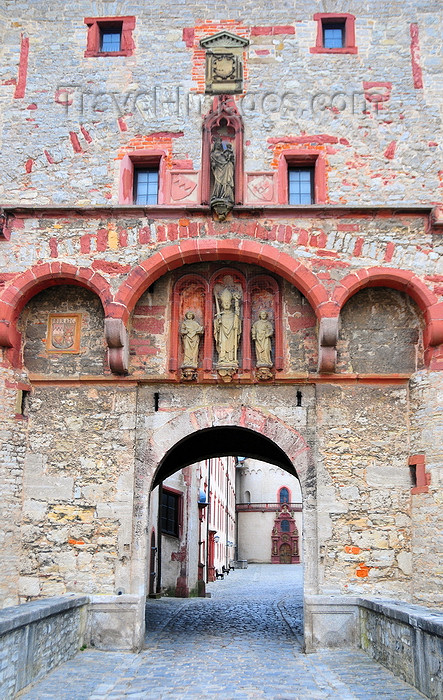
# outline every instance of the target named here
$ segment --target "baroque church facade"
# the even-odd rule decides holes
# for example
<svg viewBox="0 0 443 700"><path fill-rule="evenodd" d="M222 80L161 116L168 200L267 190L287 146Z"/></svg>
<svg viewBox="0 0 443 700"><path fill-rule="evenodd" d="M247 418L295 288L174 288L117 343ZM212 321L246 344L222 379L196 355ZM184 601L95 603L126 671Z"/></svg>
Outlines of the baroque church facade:
<svg viewBox="0 0 443 700"><path fill-rule="evenodd" d="M140 648L144 629L144 604L154 577L160 525L157 491L182 468L195 483L195 507L198 514L200 483L188 466L224 456L241 456L273 465L298 480L302 510L273 517L276 533L288 535L304 565L306 649L345 643L355 617L351 602L357 596L382 596L437 607L443 605L441 540L443 340L441 94L440 16L438 3L404 2L395 17L390 3L338 3L283 3L255 8L253 17L231 2L218 9L208 4L147 6L125 1L92 4L52 2L48 11L32 0L4 7L1 73L0 365L1 425L0 477L2 488L0 593L3 606L69 593L91 594L96 645ZM174 484L164 501L165 528L173 527ZM170 548L171 577L180 579L180 548ZM204 518L192 522L196 537Z"/></svg>

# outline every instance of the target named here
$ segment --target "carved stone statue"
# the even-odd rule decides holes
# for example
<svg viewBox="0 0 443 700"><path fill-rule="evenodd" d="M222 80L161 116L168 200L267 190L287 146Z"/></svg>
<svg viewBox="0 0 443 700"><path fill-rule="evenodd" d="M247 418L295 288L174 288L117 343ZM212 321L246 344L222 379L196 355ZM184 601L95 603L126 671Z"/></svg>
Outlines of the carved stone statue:
<svg viewBox="0 0 443 700"><path fill-rule="evenodd" d="M214 335L218 356L217 369L219 373L226 381L230 380L238 367L238 349L241 332L240 305L240 294L237 292L231 292L229 288L225 287L219 297L215 294L216 308L216 315L214 319ZM234 309L231 308L234 301Z"/></svg>
<svg viewBox="0 0 443 700"><path fill-rule="evenodd" d="M180 334L182 338L184 354L182 366L182 375L184 379L195 378L196 373L186 371L198 368L198 357L200 337L204 332L204 328L195 319L195 314L191 311L186 311L185 317L180 326Z"/></svg>
<svg viewBox="0 0 443 700"><path fill-rule="evenodd" d="M256 375L259 380L265 380L273 378L270 369L272 365L271 350L272 346L271 339L274 333L274 326L268 318L268 313L264 310L260 311L258 320L254 323L251 330L252 338L255 342L256 362L256 366L257 370Z"/></svg>
<svg viewBox="0 0 443 700"><path fill-rule="evenodd" d="M215 209L220 219L224 220L234 204L234 189L235 185L234 170L235 156L230 142L224 148L221 137L215 137L210 156L211 169L213 177L213 184L211 194L211 207Z"/></svg>
<svg viewBox="0 0 443 700"><path fill-rule="evenodd" d="M251 331L253 340L255 341L256 361L257 366L272 367L271 350L271 338L274 333L274 326L268 318L268 313L263 309L259 314L259 318L253 325Z"/></svg>

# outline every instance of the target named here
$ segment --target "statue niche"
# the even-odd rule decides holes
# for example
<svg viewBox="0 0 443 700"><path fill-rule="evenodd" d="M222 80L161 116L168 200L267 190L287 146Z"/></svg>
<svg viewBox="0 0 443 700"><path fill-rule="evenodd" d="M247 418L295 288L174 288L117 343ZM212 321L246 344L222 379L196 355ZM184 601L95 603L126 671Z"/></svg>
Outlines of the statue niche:
<svg viewBox="0 0 443 700"><path fill-rule="evenodd" d="M241 328L240 305L241 295L238 289L232 290L229 286L225 286L221 291L214 289L216 312L214 319L214 337L218 356L216 367L218 373L224 381L230 381L237 370L239 365L238 358L238 351L241 334Z"/></svg>
<svg viewBox="0 0 443 700"><path fill-rule="evenodd" d="M268 317L268 312L261 309L258 320L253 325L251 331L252 338L255 342L256 365L257 373L261 379L265 379L272 378L272 374L270 371L272 364L271 352L272 348L272 343L271 339L274 334L274 327Z"/></svg>
<svg viewBox="0 0 443 700"><path fill-rule="evenodd" d="M198 366L198 359L200 339L204 332L204 328L195 319L195 314L188 310L180 326L180 333L183 345L183 361L181 366L182 374L182 378L186 380L194 380L197 375L196 371Z"/></svg>
<svg viewBox="0 0 443 700"><path fill-rule="evenodd" d="M221 137L214 137L210 158L212 179L210 205L217 213L220 220L224 220L227 214L232 208L234 204L235 174L234 164L235 164L234 154L231 143L224 143Z"/></svg>
<svg viewBox="0 0 443 700"><path fill-rule="evenodd" d="M227 95L220 95L214 99L211 110L206 116L203 121L202 168L202 204L209 204L220 221L224 221L235 204L241 204L243 197L243 124L233 99Z"/></svg>

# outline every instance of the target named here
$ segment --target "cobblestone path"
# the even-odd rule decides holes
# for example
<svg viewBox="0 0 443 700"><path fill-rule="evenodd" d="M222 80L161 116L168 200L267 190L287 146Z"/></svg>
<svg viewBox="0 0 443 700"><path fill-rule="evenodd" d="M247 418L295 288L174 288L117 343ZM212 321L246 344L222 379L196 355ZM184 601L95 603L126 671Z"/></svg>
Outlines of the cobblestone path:
<svg viewBox="0 0 443 700"><path fill-rule="evenodd" d="M236 570L222 580L209 585L210 599L180 599L164 598L147 602L146 649L138 655L90 650L79 653L76 658L60 666L21 697L31 700L116 700L122 698L137 700L170 698L175 700L204 698L298 700L383 700L418 700L422 695L358 651L338 651L304 655L301 651L302 615L302 566L286 565L250 565L247 570Z"/></svg>

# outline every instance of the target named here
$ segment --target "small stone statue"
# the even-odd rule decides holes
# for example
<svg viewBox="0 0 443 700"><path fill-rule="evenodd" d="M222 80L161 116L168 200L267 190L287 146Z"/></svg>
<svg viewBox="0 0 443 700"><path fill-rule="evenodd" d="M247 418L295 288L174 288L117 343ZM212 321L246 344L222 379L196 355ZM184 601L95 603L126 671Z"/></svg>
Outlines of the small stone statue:
<svg viewBox="0 0 443 700"><path fill-rule="evenodd" d="M256 364L258 371L257 375L259 379L269 379L273 376L269 369L272 365L271 350L272 346L271 339L274 333L274 326L268 318L268 313L263 309L259 314L259 319L253 325L251 330L252 338L255 342Z"/></svg>
<svg viewBox="0 0 443 700"><path fill-rule="evenodd" d="M225 286L219 297L215 294L216 308L216 315L214 319L214 335L218 356L217 369L219 373L223 378L232 377L238 367L238 349L241 332L240 305L240 295L237 293L233 293ZM234 300L234 310L231 308Z"/></svg>
<svg viewBox="0 0 443 700"><path fill-rule="evenodd" d="M204 332L204 328L195 319L195 314L191 311L186 311L185 317L180 326L180 334L182 338L184 354L182 366L182 370L191 369L196 369L198 366L198 357L200 337ZM189 372L182 372L184 378L188 378Z"/></svg>
<svg viewBox="0 0 443 700"><path fill-rule="evenodd" d="M210 156L211 169L213 177L213 183L211 195L211 207L214 208L218 215L220 220L224 220L234 204L234 188L235 184L234 171L235 158L231 143L227 143L224 148L221 137L215 137Z"/></svg>

